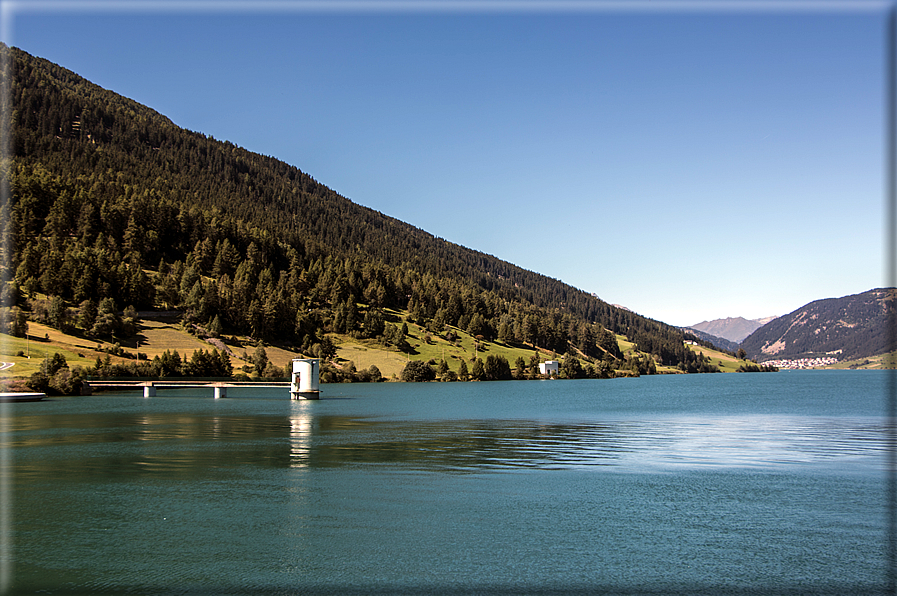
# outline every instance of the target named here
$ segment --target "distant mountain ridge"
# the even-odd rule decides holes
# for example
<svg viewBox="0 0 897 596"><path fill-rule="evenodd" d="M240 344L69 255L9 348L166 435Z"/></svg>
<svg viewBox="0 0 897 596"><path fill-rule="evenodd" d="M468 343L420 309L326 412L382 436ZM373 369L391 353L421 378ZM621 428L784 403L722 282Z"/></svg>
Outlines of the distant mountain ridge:
<svg viewBox="0 0 897 596"><path fill-rule="evenodd" d="M741 346L751 358L761 360L778 359L792 359L836 354L839 360L849 360L879 355L896 349L890 342L888 327L894 325L897 314L897 288L879 288L855 295L814 301L761 327L742 341Z"/></svg>
<svg viewBox="0 0 897 596"><path fill-rule="evenodd" d="M704 332L694 328L685 327L681 329L687 333L691 333L700 340L711 343L718 348L734 353L740 348L740 344L736 342Z"/></svg>
<svg viewBox="0 0 897 596"><path fill-rule="evenodd" d="M749 320L742 317L735 317L708 321L704 321L686 328L702 332L738 344L774 317L758 320Z"/></svg>

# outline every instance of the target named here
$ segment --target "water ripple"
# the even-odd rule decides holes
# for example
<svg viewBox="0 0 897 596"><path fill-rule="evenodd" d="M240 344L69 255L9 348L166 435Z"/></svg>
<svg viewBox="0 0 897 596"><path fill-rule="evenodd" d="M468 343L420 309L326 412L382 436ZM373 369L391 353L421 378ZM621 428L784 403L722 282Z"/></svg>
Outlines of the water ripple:
<svg viewBox="0 0 897 596"><path fill-rule="evenodd" d="M23 427L14 432L18 477L41 477L47 473L87 478L103 475L213 475L216 470L246 466L313 468L370 465L387 465L426 471L465 471L607 467L629 471L675 467L712 467L851 466L882 469L887 451L887 429L882 418L783 416L683 416L652 419L546 421L525 419L419 420L371 418L318 414L309 409L294 409L289 416L199 416L182 414L127 417L97 414L81 427L70 428L71 420L56 420L42 429Z"/></svg>
<svg viewBox="0 0 897 596"><path fill-rule="evenodd" d="M885 425L874 419L818 419L802 417L752 417L676 418L653 420L553 423L513 420L471 421L390 421L356 425L351 433L332 432L297 436L291 459L292 466L331 466L373 463L397 463L417 469L465 470L610 466L635 470L650 467L680 466L763 467L802 464L810 465L851 464L883 465L886 443Z"/></svg>

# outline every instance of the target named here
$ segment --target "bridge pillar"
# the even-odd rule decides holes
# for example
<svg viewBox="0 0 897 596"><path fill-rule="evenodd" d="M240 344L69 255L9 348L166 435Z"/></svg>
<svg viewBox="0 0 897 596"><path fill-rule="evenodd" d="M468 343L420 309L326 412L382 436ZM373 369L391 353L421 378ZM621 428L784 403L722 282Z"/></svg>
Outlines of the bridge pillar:
<svg viewBox="0 0 897 596"><path fill-rule="evenodd" d="M217 399L222 398L226 398L226 387L214 387L214 398Z"/></svg>
<svg viewBox="0 0 897 596"><path fill-rule="evenodd" d="M145 398L152 397L156 396L156 389L152 384L144 386L144 396Z"/></svg>

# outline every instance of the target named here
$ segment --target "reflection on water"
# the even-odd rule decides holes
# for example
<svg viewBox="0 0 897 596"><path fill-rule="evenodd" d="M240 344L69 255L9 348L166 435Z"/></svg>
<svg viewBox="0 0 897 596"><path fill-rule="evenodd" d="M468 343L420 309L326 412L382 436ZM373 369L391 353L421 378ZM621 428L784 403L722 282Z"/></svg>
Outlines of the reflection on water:
<svg viewBox="0 0 897 596"><path fill-rule="evenodd" d="M308 467L310 459L312 440L313 418L310 402L305 400L296 400L291 404L290 423L290 454L289 461L291 467L301 468Z"/></svg>
<svg viewBox="0 0 897 596"><path fill-rule="evenodd" d="M399 464L419 470L473 471L495 469L535 468L550 469L602 466L631 469L671 466L768 467L793 464L860 463L876 466L882 465L886 446L885 428L874 420L808 420L804 418L778 418L750 417L703 419L681 418L653 421L626 421L565 424L515 420L472 421L369 421L362 425L356 420L351 434L327 429L329 421L323 419L316 434L301 434L302 465L331 466L362 464ZM302 428L309 429L313 424L306 418Z"/></svg>
<svg viewBox="0 0 897 596"><path fill-rule="evenodd" d="M883 465L887 437L882 421L872 418L820 418L801 416L763 416L671 417L654 420L622 420L559 422L527 420L397 420L317 414L313 402L293 401L283 415L254 415L246 413L210 416L197 413L94 413L60 417L43 415L16 418L12 443L18 455L16 470L19 476L46 474L89 478L93 476L168 473L191 475L213 474L216 469L247 465L295 468L388 465L426 471L479 471L529 468L552 469L609 466L634 471L645 468L696 466L767 468L786 465Z"/></svg>

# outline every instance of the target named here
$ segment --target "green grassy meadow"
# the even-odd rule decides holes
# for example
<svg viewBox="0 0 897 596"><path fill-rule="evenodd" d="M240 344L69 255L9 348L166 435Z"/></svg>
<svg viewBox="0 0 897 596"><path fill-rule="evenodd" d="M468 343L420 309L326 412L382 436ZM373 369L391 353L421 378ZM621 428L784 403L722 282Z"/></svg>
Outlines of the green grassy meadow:
<svg viewBox="0 0 897 596"><path fill-rule="evenodd" d="M475 357L485 360L489 355L504 356L513 370L517 357L523 357L527 364L535 350L530 347L517 347L494 341L477 340L468 334L455 327L447 326L442 335L433 334L417 324L409 323L406 339L411 348L411 353L403 353L393 349L387 350L374 341L356 340L347 336L336 336L337 350L337 364L343 364L352 361L357 369L365 369L375 364L385 378L399 377L408 360L436 361L445 360L452 371L459 372L461 360L467 360L469 370ZM539 350L540 361L551 359L551 354ZM444 338L451 330L458 338L451 342Z"/></svg>
<svg viewBox="0 0 897 596"><path fill-rule="evenodd" d="M479 340L450 325L439 335L428 332L425 328L413 323L408 323L407 341L411 348L411 353L403 353L394 348L386 348L374 340L357 339L347 335L330 334L337 350L333 363L339 367L353 363L358 371L375 365L385 379L397 379L409 360L438 361L445 359L450 369L457 373L462 360L466 361L470 370L474 356L484 360L490 355L504 356L514 370L517 358L521 356L528 365L533 354L537 353L540 361L559 359L559 355L527 346L511 345L496 341ZM57 352L63 355L71 366L92 366L98 356L104 358L108 355L101 350L113 346L111 342L102 342L64 333L41 324L29 322L29 340L0 334L0 360L14 363L13 367L0 373L0 379L24 379L37 371L43 358ZM187 358L197 349L212 350L216 345L187 332L175 317L161 315L142 318L136 335L119 341L121 347L134 356L138 351L150 359L161 354L166 350L176 351ZM231 361L235 372L242 372L242 367L252 365L249 361L258 344L249 337L225 335L220 339L232 352ZM291 359L302 356L294 345L264 345L270 363L287 369ZM693 350L704 352L723 372L734 372L741 363L732 356L702 347L692 346ZM409 314L403 311L390 311L388 324L400 326ZM634 344L619 334L617 340L623 354L634 354ZM678 368L658 365L658 373L678 373ZM131 362L135 360L111 356L112 362ZM449 342L445 337L451 331L457 338ZM588 363L582 358L583 367Z"/></svg>
<svg viewBox="0 0 897 596"><path fill-rule="evenodd" d="M889 353L856 360L843 361L833 365L827 366L824 368L839 369L868 369L873 370L890 369L897 369L897 351Z"/></svg>
<svg viewBox="0 0 897 596"><path fill-rule="evenodd" d="M56 353L63 355L70 366L80 366L84 367L93 365L98 355L105 356L105 354L96 351L97 342L65 334L49 327L39 324L29 322L28 339L0 334L0 361L13 363L12 367L0 373L0 379L19 378L26 378L38 370L43 359Z"/></svg>
<svg viewBox="0 0 897 596"><path fill-rule="evenodd" d="M697 353L701 353L710 358L712 364L718 366L721 372L736 372L739 367L746 362L735 357L720 351L701 346L688 345L692 352Z"/></svg>

